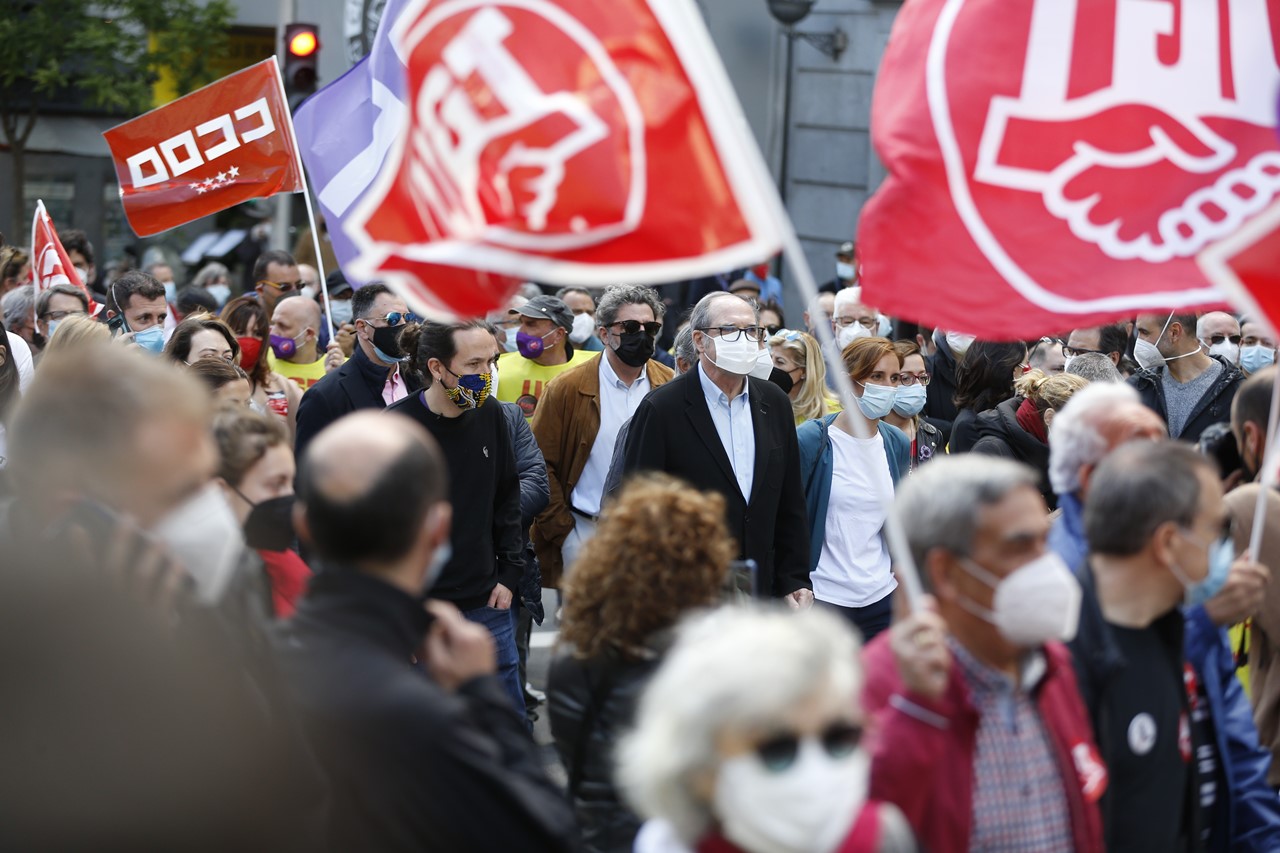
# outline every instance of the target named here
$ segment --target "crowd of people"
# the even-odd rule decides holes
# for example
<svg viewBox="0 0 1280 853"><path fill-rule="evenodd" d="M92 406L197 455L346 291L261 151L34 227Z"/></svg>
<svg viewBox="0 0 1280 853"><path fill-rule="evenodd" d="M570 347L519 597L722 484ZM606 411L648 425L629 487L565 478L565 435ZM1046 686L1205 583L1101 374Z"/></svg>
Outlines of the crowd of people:
<svg viewBox="0 0 1280 853"><path fill-rule="evenodd" d="M1264 476L1277 344L1266 324L1222 312L1153 314L1031 341L997 342L893 320L863 301L851 243L838 248L835 276L791 326L768 264L679 285L556 289L529 284L488 317L427 321L382 282L352 288L337 270L324 282L286 251L262 252L244 289L222 264L184 271L162 263L113 275L100 293L62 284L35 291L21 250L0 249L0 533L8 704L5 836L20 845L367 850L806 851L1276 851L1280 838L1280 602L1267 568L1280 560L1280 502ZM544 696L527 672L533 626L552 618L559 632ZM543 701L563 778L553 778L532 734ZM96 281L91 245L73 233L66 247L86 281ZM826 361L817 338L826 323L840 360ZM831 370L851 379L853 398L839 400Z"/></svg>

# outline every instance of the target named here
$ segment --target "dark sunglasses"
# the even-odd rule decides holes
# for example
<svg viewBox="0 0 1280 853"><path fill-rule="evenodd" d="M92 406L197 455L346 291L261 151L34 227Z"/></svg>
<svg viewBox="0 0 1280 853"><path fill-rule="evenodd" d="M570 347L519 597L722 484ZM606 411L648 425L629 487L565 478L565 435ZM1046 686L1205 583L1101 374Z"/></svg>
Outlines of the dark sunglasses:
<svg viewBox="0 0 1280 853"><path fill-rule="evenodd" d="M1240 334L1229 335L1215 334L1209 337L1209 341L1210 345L1217 345L1227 341L1233 344L1240 345L1242 337Z"/></svg>
<svg viewBox="0 0 1280 853"><path fill-rule="evenodd" d="M661 323L654 321L641 323L640 321L630 320L616 321L609 326L615 333L620 334L634 335L642 330L650 337L656 337L661 329Z"/></svg>
<svg viewBox="0 0 1280 853"><path fill-rule="evenodd" d="M757 745L755 751L767 770L774 773L786 771L794 764L797 757L801 739L792 733L773 737ZM833 758L841 758L849 755L857 748L862 736L862 728L841 721L830 726L817 737L826 753Z"/></svg>

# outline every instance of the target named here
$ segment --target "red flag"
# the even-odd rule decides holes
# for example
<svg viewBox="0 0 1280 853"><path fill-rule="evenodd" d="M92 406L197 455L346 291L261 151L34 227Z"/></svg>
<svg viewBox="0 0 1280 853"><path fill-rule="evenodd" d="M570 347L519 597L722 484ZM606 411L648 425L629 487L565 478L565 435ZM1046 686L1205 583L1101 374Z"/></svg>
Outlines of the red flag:
<svg viewBox="0 0 1280 853"><path fill-rule="evenodd" d="M70 284L82 290L88 300L90 315L96 315L101 309L69 258L42 200L37 200L32 227L31 276L36 294L58 284Z"/></svg>
<svg viewBox="0 0 1280 853"><path fill-rule="evenodd" d="M1222 302L1194 261L1197 254L1267 206L1280 193L1280 154L1275 147L1279 3L1120 3L1115 0L1033 0L920 0L905 5L895 23L873 99L872 137L890 175L862 213L858 237L866 300L888 313L931 325L1005 339L1062 331L1141 311L1205 306Z"/></svg>
<svg viewBox="0 0 1280 853"><path fill-rule="evenodd" d="M126 217L139 237L155 234L255 198L302 190L302 178L279 70L275 59L267 59L103 133L112 152Z"/></svg>
<svg viewBox="0 0 1280 853"><path fill-rule="evenodd" d="M1247 307L1247 313L1254 319L1261 319L1274 330L1280 327L1280 202L1267 209L1230 237L1211 246L1200 255L1199 262L1207 277L1221 288L1236 304Z"/></svg>
<svg viewBox="0 0 1280 853"><path fill-rule="evenodd" d="M416 0L399 16L390 36L406 67L407 123L376 182L344 224L361 254L352 271L359 278L386 278L419 305L468 313L497 304L514 277L561 284L654 283L674 281L750 265L780 249L780 207L716 54L695 9L685 0L529 0L517 4ZM487 292L448 282L475 277L456 268L493 273Z"/></svg>

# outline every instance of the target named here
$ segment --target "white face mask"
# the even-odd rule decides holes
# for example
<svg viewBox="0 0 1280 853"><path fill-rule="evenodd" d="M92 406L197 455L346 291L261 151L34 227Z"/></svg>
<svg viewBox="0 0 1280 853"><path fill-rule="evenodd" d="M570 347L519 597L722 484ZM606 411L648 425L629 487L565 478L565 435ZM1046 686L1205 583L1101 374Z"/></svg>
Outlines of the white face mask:
<svg viewBox="0 0 1280 853"><path fill-rule="evenodd" d="M490 367L491 385L491 395L497 398L499 383L499 373L496 360Z"/></svg>
<svg viewBox="0 0 1280 853"><path fill-rule="evenodd" d="M218 306L221 307L226 304L230 297L230 287L226 284L211 284L206 289L213 298Z"/></svg>
<svg viewBox="0 0 1280 853"><path fill-rule="evenodd" d="M592 337L595 329L595 322L593 316L585 312L574 316L572 329L569 334L570 341L575 344L582 344Z"/></svg>
<svg viewBox="0 0 1280 853"><path fill-rule="evenodd" d="M842 350L854 341L860 338L872 336L872 332L860 323L856 322L844 327L836 327L838 347Z"/></svg>
<svg viewBox="0 0 1280 853"><path fill-rule="evenodd" d="M245 545L241 527L232 513L219 487L211 483L166 515L151 531L155 537L166 544L196 583L198 596L202 603L212 605L221 600L235 572Z"/></svg>
<svg viewBox="0 0 1280 853"><path fill-rule="evenodd" d="M1082 594L1079 584L1061 558L1054 552L1047 553L1023 565L1002 580L968 558L960 560L963 568L972 576L995 591L992 610L988 610L966 598L959 599L960 606L995 626L1007 641L1021 648L1033 648L1050 640L1069 641L1075 637L1078 627Z"/></svg>
<svg viewBox="0 0 1280 853"><path fill-rule="evenodd" d="M772 373L774 367L771 354L767 346L760 350L755 367L751 371L750 376L761 379L768 380Z"/></svg>
<svg viewBox="0 0 1280 853"><path fill-rule="evenodd" d="M1154 344L1139 337L1135 340L1134 355L1140 366L1151 371L1166 364L1168 359L1159 352L1158 345L1175 315L1171 312Z"/></svg>
<svg viewBox="0 0 1280 853"><path fill-rule="evenodd" d="M965 354L976 338L974 335L968 335L956 332L946 332L945 339L950 349L955 357L960 358Z"/></svg>
<svg viewBox="0 0 1280 853"><path fill-rule="evenodd" d="M749 340L746 334L739 334L735 341L727 341L720 337L707 336L703 345L714 349L714 356L710 359L718 368L732 374L743 376L749 375L759 362L759 353L762 348L760 342Z"/></svg>
<svg viewBox="0 0 1280 853"><path fill-rule="evenodd" d="M1240 346L1229 341L1225 340L1223 342L1209 346L1209 354L1220 356L1233 365L1238 365L1240 357Z"/></svg>
<svg viewBox="0 0 1280 853"><path fill-rule="evenodd" d="M892 330L892 324L889 318L882 314L879 317L879 321L877 333L878 336L888 338Z"/></svg>
<svg viewBox="0 0 1280 853"><path fill-rule="evenodd" d="M855 269L853 264L844 262L836 262L836 277L842 280L852 280L855 275Z"/></svg>
<svg viewBox="0 0 1280 853"><path fill-rule="evenodd" d="M771 771L754 751L725 761L719 769L713 804L726 839L752 853L832 853L842 843L867 796L869 760L861 748L841 757L831 757L815 737L801 739L795 763L783 771Z"/></svg>
<svg viewBox="0 0 1280 853"><path fill-rule="evenodd" d="M345 324L352 322L353 311L351 300L345 299L343 300L331 300L330 305L332 314L331 315L333 322L340 327Z"/></svg>

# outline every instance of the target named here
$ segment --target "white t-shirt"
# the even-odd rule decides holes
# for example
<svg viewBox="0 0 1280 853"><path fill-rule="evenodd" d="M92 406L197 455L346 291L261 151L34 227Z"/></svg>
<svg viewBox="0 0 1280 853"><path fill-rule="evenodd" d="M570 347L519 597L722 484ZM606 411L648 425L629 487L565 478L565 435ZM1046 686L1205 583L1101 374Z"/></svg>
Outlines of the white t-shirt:
<svg viewBox="0 0 1280 853"><path fill-rule="evenodd" d="M818 564L811 574L814 595L818 600L846 607L864 607L881 600L898 586L891 572L891 561L882 531L894 492L883 440L878 430L871 439L858 439L833 426L829 430L833 453L833 467L831 489L827 510L824 542Z"/></svg>

